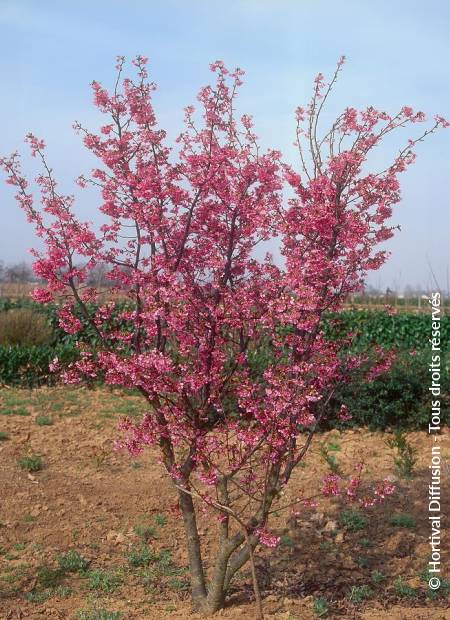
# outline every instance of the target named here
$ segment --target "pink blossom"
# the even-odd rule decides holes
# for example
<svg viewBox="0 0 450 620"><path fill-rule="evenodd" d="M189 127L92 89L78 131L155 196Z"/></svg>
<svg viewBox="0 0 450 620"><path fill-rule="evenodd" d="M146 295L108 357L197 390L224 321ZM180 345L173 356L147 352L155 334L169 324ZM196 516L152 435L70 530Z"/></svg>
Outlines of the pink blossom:
<svg viewBox="0 0 450 620"><path fill-rule="evenodd" d="M258 538L260 543L270 548L275 548L279 543L281 539L280 537L272 534L265 528L262 527L255 530L255 534Z"/></svg>
<svg viewBox="0 0 450 620"><path fill-rule="evenodd" d="M39 303L61 300L58 310L59 327L76 339L78 358L69 365L55 359L50 368L68 385L100 379L108 385L137 390L143 397L141 418L121 421L119 447L135 456L151 445L177 490L185 489L203 509L223 515L219 497L231 512L246 507L245 522L265 524L254 531L262 545L275 546L280 539L266 529L272 503L283 503L283 489L306 454L305 434L314 434L326 400L351 372L368 364L368 356L347 353L351 335L333 342L322 332L324 310L340 312L349 296L359 291L368 274L382 266L388 255L381 245L394 234L390 219L400 199L400 176L415 160L414 150L424 137L449 124L440 116L422 133L416 128L426 117L406 106L391 114L372 106L359 110L348 105L323 134L321 112L344 64L341 57L329 82L321 73L316 77L309 102L296 108L293 130L299 166L288 166L279 150L262 148L249 114L235 114L243 70L229 70L221 60L211 64L212 82L199 90L196 107L185 107L184 128L171 145L152 105L156 85L149 80L147 58L138 55L129 67L123 57L118 57L113 91L92 81L93 101L103 118L96 132L75 122L74 129L97 162L91 174L77 178L79 187L93 186L99 195L97 226L77 215L78 197L61 192L45 154L45 143L31 134L26 137L32 153L42 164L35 195L23 173L18 153L0 159L17 200L40 240L41 251L33 251L35 272L47 285L32 294ZM349 478L328 473L318 487L294 503L307 508L321 497L344 497L368 507L385 500L395 489L386 479L363 494L360 468ZM405 127L415 133L402 151L393 153L382 171L372 166L371 155L387 135ZM376 350L377 359L366 378L370 381L390 367L395 353ZM279 246L282 261L255 251L266 243ZM100 268L111 285L109 302L105 303L103 286L94 284ZM334 417L341 422L351 418L344 405ZM85 342L86 326L96 345ZM117 307L116 299L125 300L127 307Z"/></svg>

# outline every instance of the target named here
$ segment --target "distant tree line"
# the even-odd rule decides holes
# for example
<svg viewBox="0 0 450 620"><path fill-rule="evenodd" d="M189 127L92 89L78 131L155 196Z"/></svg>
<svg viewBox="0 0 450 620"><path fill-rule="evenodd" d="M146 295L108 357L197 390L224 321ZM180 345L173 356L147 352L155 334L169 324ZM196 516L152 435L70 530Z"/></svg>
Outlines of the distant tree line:
<svg viewBox="0 0 450 620"><path fill-rule="evenodd" d="M10 283L22 284L40 282L39 278L35 275L30 264L24 261L15 263L5 264L4 261L0 261L0 282L5 284ZM87 284L90 286L103 287L107 287L113 284L107 277L108 267L103 263L99 263L90 271Z"/></svg>
<svg viewBox="0 0 450 620"><path fill-rule="evenodd" d="M30 265L24 261L7 265L5 265L3 261L0 261L0 283L21 283L36 282L37 280Z"/></svg>

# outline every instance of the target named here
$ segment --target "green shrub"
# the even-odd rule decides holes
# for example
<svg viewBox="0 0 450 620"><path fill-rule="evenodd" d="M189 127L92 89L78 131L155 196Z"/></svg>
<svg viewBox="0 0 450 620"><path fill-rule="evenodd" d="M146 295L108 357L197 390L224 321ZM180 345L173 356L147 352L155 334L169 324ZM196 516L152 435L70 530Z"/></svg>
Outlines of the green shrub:
<svg viewBox="0 0 450 620"><path fill-rule="evenodd" d="M322 324L325 335L331 339L337 339L349 333L354 334L353 347L363 351L375 344L387 349L396 348L408 350L421 349L428 343L430 328L430 317L427 313L420 314L404 313L390 314L384 311L362 310L348 310L338 313L329 313L324 317ZM446 314L441 317L441 340L443 347L450 348L450 315Z"/></svg>
<svg viewBox="0 0 450 620"><path fill-rule="evenodd" d="M368 426L370 430L384 430L390 428L396 428L416 430L428 428L429 418L429 350L424 350L413 356L408 352L400 352L390 370L371 381L367 381L360 373L354 372L348 384L339 385L328 408L328 416L332 422L324 424L324 428L331 427ZM441 378L441 417L442 425L450 425L450 356L448 352L442 355ZM344 403L353 417L351 421L343 424L337 421L335 415Z"/></svg>
<svg viewBox="0 0 450 620"><path fill-rule="evenodd" d="M62 364L66 364L77 359L79 354L72 343L66 344L32 346L14 345L0 346L0 383L7 385L31 388L41 385L54 383L54 379L49 370L49 365L56 356Z"/></svg>

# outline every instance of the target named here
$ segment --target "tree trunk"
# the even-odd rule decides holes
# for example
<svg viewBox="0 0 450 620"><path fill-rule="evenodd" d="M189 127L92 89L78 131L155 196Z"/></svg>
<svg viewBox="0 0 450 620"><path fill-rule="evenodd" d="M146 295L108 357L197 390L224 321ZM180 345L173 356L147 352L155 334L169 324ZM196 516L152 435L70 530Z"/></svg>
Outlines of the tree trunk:
<svg viewBox="0 0 450 620"><path fill-rule="evenodd" d="M209 584L207 600L207 606L210 613L214 613L224 606L226 593L225 580L230 556L235 547L230 541L223 541L220 546L215 564L213 576Z"/></svg>
<svg viewBox="0 0 450 620"><path fill-rule="evenodd" d="M190 571L191 593L194 606L197 609L203 611L206 603L207 593L201 553L201 549L196 520L195 509L191 495L179 489L179 501L183 519L186 537Z"/></svg>
<svg viewBox="0 0 450 620"><path fill-rule="evenodd" d="M253 551L258 543L258 539L253 535L244 534L239 531L229 538L228 525L224 526L221 534L219 548L214 564L213 574L207 588L196 519L195 509L192 496L189 491L178 487L179 501L184 523L190 570L191 594L195 610L210 616L224 607L226 594L234 575L248 562ZM266 494L265 500L257 515L253 517L245 527L255 527L266 519L276 493L276 484L278 480L279 468L274 467L269 477L270 488ZM260 610L260 616L262 618L261 599L252 561L252 575L254 583L256 600Z"/></svg>

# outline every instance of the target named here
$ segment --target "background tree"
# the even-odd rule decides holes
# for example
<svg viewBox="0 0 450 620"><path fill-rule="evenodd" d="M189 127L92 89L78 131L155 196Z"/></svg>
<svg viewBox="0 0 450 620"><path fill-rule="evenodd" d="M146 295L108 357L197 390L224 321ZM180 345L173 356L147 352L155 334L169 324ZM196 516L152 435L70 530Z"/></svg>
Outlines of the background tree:
<svg viewBox="0 0 450 620"><path fill-rule="evenodd" d="M20 262L4 266L2 264L0 267L0 276L2 281L10 283L26 283L35 282L36 278L30 265L24 262Z"/></svg>

